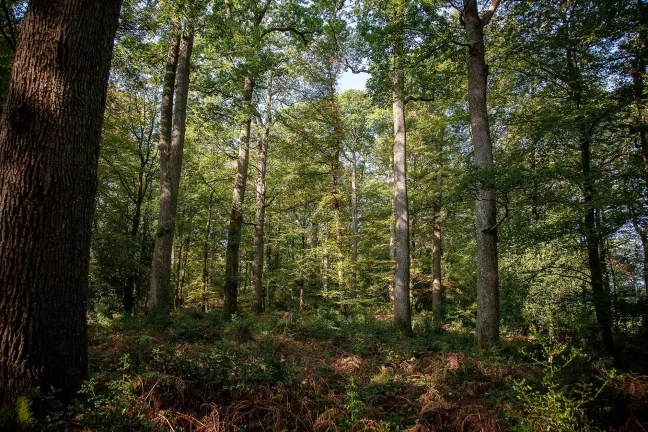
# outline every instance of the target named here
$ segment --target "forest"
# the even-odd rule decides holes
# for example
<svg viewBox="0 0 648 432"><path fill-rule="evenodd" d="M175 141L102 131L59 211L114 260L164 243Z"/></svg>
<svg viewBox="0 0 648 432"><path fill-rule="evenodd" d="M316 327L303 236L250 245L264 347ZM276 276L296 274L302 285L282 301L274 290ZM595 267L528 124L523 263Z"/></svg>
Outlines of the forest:
<svg viewBox="0 0 648 432"><path fill-rule="evenodd" d="M0 0L0 431L601 431L648 431L648 1L639 0Z"/></svg>

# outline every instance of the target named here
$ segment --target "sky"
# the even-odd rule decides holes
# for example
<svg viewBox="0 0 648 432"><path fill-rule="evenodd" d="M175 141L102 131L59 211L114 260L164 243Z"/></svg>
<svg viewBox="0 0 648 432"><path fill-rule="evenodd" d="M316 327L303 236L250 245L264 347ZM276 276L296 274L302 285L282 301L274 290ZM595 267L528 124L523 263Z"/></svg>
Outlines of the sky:
<svg viewBox="0 0 648 432"><path fill-rule="evenodd" d="M361 90L365 90L365 85L370 75L366 73L357 74L353 74L350 70L346 70L341 76L338 84L338 88L339 94L349 89Z"/></svg>

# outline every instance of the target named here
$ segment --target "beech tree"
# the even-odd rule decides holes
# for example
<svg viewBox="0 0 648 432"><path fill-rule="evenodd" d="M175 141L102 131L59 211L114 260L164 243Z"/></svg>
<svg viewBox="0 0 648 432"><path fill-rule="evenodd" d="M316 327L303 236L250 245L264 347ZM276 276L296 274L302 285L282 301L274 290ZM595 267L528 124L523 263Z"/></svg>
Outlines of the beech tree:
<svg viewBox="0 0 648 432"><path fill-rule="evenodd" d="M3 402L13 402L36 386L55 386L69 396L87 376L87 345L86 312L91 225L96 187L100 137L113 44L122 0L31 0L16 45L16 53L0 127L0 281L3 288L0 300L0 397Z"/></svg>
<svg viewBox="0 0 648 432"><path fill-rule="evenodd" d="M191 55L194 41L193 24L190 20L181 36L176 60L177 35L172 37L167 64L167 72L165 78L161 124L163 129L160 135L160 154L161 188L160 213L153 259L151 292L149 302L151 314L166 315L172 306L171 277L171 259L175 230L175 222L185 137L187 104L189 89ZM175 88L175 103L171 95L175 73L173 69L177 63L177 80ZM171 105L173 109L173 117L170 125L170 117ZM172 130L168 129L171 124Z"/></svg>
<svg viewBox="0 0 648 432"><path fill-rule="evenodd" d="M478 348L487 348L499 342L499 283L497 245L497 212L495 192L493 187L486 184L477 191L476 210L477 248L477 315L476 344ZM480 14L477 0L463 0L462 20L466 35L467 51L466 61L468 74L468 98L475 163L479 170L488 170L493 168L492 145L486 100L488 69L485 58L484 30L498 7L500 0L493 0L488 10L484 11Z"/></svg>

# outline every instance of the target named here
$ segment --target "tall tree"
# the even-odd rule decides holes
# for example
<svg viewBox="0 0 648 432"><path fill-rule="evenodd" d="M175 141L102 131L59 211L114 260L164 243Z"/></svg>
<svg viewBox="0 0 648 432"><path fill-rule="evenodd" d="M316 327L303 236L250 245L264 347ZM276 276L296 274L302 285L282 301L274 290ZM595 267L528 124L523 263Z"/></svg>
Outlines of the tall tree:
<svg viewBox="0 0 648 432"><path fill-rule="evenodd" d="M237 311L238 301L238 284L240 259L239 255L243 221L243 207L246 189L248 173L250 132L252 116L251 112L254 87L254 79L251 69L248 69L244 79L242 106L245 112L245 117L240 124L239 149L237 159L237 168L232 195L232 205L230 213L230 221L228 230L226 260L223 314L227 320Z"/></svg>
<svg viewBox="0 0 648 432"><path fill-rule="evenodd" d="M188 22L182 36L176 60L175 50L176 42L173 36L167 62L167 72L165 78L162 114L164 116L161 122L163 128L160 140L160 166L161 184L160 211L153 259L152 280L149 304L151 315L167 315L172 305L172 296L170 279L173 243L174 239L178 192L179 187L186 127L186 117L190 75L190 64L194 37L192 23ZM172 87L174 63L177 64L177 80L175 92L175 104L169 91ZM172 126L169 143L169 116L172 107Z"/></svg>
<svg viewBox="0 0 648 432"><path fill-rule="evenodd" d="M396 265L394 284L394 319L397 327L406 334L412 334L409 286L410 279L409 224L409 218L407 188L407 172L406 139L404 104L404 72L398 69L398 57L394 57L395 68L392 95L393 93L394 153L394 207L395 219L394 242L394 257Z"/></svg>
<svg viewBox="0 0 648 432"><path fill-rule="evenodd" d="M0 394L1 402L12 402L37 385L57 387L69 396L87 376L87 335L86 312L91 225L96 187L100 137L113 44L122 0L32 0L17 41L15 58L0 126L0 284L3 288L0 300Z"/></svg>
<svg viewBox="0 0 648 432"><path fill-rule="evenodd" d="M258 173L256 188L256 202L255 225L254 248L254 259L252 271L253 279L252 309L254 313L259 313L263 312L263 284L264 243L265 225L266 195L266 183L268 147L272 122L272 74L267 88L266 103L266 111L265 118L262 122L263 128L262 134L258 146L258 159L257 163Z"/></svg>
<svg viewBox="0 0 648 432"><path fill-rule="evenodd" d="M476 345L479 349L490 347L499 341L499 283L497 245L497 213L495 191L493 187L486 184L477 190L476 211L477 245L477 314ZM484 28L488 24L501 1L493 0L489 8L480 15L477 0L464 0L462 14L468 48L466 57L468 76L468 98L475 163L479 170L488 170L494 168L493 160L492 145L486 100L488 69L485 59Z"/></svg>

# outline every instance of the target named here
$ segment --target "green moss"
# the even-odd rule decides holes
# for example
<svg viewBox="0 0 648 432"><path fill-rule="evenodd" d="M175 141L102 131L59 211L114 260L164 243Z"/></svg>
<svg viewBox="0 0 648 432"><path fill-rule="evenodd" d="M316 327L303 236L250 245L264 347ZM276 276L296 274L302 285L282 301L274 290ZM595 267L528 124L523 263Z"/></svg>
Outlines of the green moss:
<svg viewBox="0 0 648 432"><path fill-rule="evenodd" d="M15 405L16 409L16 414L18 422L20 426L28 428L34 426L35 422L32 406L32 401L30 397L24 396L20 396L17 400Z"/></svg>

